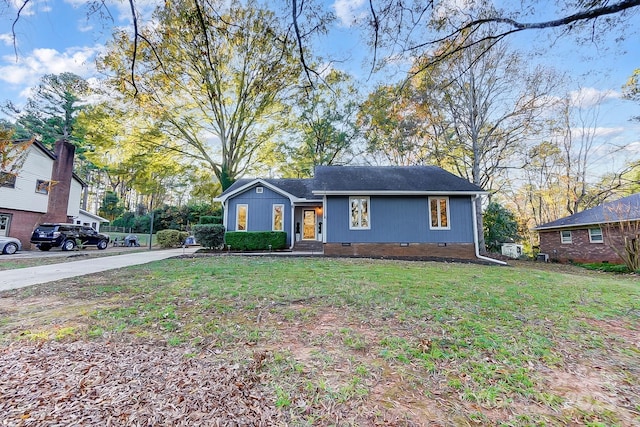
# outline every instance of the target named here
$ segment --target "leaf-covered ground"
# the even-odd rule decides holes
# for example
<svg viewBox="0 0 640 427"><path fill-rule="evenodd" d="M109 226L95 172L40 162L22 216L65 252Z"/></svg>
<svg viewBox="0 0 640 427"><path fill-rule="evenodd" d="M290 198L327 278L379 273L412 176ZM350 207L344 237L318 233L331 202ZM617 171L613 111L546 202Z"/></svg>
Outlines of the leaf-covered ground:
<svg viewBox="0 0 640 427"><path fill-rule="evenodd" d="M551 425L631 426L640 424L640 286L636 277L576 271L546 271L520 266L504 268L477 265L360 260L195 257L162 262L0 294L0 409L1 425L382 425L423 426L504 425L508 426Z"/></svg>

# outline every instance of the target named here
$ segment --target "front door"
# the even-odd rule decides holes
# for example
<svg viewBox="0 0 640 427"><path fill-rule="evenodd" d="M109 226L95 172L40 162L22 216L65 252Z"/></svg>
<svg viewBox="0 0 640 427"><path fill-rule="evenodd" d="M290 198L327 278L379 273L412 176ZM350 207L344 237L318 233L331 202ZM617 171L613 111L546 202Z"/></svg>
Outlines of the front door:
<svg viewBox="0 0 640 427"><path fill-rule="evenodd" d="M8 215L6 215L0 214L0 236L7 236L10 223L10 218L12 218Z"/></svg>
<svg viewBox="0 0 640 427"><path fill-rule="evenodd" d="M315 210L303 210L303 233L302 240L315 240L316 238L315 229L316 231L316 215Z"/></svg>

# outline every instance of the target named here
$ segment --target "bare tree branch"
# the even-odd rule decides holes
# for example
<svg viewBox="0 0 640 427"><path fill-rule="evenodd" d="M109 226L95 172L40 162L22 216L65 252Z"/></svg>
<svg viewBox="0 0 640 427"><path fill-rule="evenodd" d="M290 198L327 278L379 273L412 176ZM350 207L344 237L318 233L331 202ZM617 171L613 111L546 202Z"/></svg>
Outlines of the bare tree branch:
<svg viewBox="0 0 640 427"><path fill-rule="evenodd" d="M599 17L618 13L634 7L640 6L640 0L624 0L618 3L581 11L576 13L559 19L548 21L533 23L523 23L507 18L503 18L497 17L481 19L471 21L455 32L456 33L471 28L483 25L489 23L498 23L510 25L516 31L520 31L534 29L542 29L558 27L569 25L575 22L595 19Z"/></svg>
<svg viewBox="0 0 640 427"><path fill-rule="evenodd" d="M640 6L640 0L623 0L612 5L605 2L604 6L591 8L554 20L528 23L520 22L510 18L496 16L487 18L473 19L440 38L413 45L406 48L407 53L447 43L449 47L433 55L431 59L425 67L431 64L436 64L450 58L459 52L490 41L491 45L515 33L529 30L565 27L571 30L574 24L595 19L599 17L616 14ZM488 25L497 25L507 25L508 28L503 31L484 32L484 37L471 37L476 34L478 30ZM416 71L421 72L424 68Z"/></svg>
<svg viewBox="0 0 640 427"><path fill-rule="evenodd" d="M369 0L369 4L372 17L372 23L374 30L373 56L372 65L370 72L370 76L372 75L375 69L376 64L377 50L379 41L379 22L375 10L373 6L373 1Z"/></svg>
<svg viewBox="0 0 640 427"><path fill-rule="evenodd" d="M135 69L137 52L138 44L139 33L137 19L137 15L135 10L134 1L136 0L129 0L130 5L133 24L134 28L133 45L133 51L131 63L131 82L134 89L134 96L137 96L138 90L135 80Z"/></svg>
<svg viewBox="0 0 640 427"><path fill-rule="evenodd" d="M24 0L22 4L18 10L12 24L12 39L16 61L18 60L17 41L16 33L16 29L15 28L21 16L22 11L23 11L28 4L30 0Z"/></svg>
<svg viewBox="0 0 640 427"><path fill-rule="evenodd" d="M310 73L311 71L310 67L307 65L305 56L304 51L302 39L299 27L298 20L299 13L297 5L297 0L292 0L292 20L296 36L300 60L304 71L311 86L313 87L313 84Z"/></svg>

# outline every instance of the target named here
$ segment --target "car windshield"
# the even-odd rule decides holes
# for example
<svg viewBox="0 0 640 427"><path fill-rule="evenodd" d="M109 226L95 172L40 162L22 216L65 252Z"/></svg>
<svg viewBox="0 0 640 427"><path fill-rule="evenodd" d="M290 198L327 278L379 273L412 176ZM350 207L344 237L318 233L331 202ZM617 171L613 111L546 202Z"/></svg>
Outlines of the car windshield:
<svg viewBox="0 0 640 427"><path fill-rule="evenodd" d="M36 231L43 232L49 232L54 231L56 226L54 225L39 225L36 229Z"/></svg>

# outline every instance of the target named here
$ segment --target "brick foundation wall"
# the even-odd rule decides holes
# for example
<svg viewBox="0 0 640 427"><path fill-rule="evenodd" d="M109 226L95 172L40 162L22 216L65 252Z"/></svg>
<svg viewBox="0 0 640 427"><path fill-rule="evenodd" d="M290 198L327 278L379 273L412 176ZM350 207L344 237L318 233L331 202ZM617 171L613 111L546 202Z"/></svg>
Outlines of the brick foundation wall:
<svg viewBox="0 0 640 427"><path fill-rule="evenodd" d="M400 246L400 243L351 243L350 246L345 246L341 243L326 243L324 246L324 255L331 256L364 257L411 258L434 258L457 259L476 259L474 245L457 243L444 246L440 246L434 243L411 243L407 246Z"/></svg>
<svg viewBox="0 0 640 427"><path fill-rule="evenodd" d="M17 238L22 242L23 250L28 250L35 249L35 245L31 245L30 242L31 236L34 229L39 223L43 222L44 214L40 213L7 209L0 209L0 213L5 214L11 214L11 221L8 232L9 236Z"/></svg>
<svg viewBox="0 0 640 427"><path fill-rule="evenodd" d="M590 243L589 229L575 229L570 231L572 232L572 243L561 244L560 231L556 230L552 231L539 231L540 245L540 252L548 254L551 261L561 262L600 263L605 262L617 264L623 264L622 260L610 247L608 243L610 240L606 229L603 229L603 233L604 243Z"/></svg>

